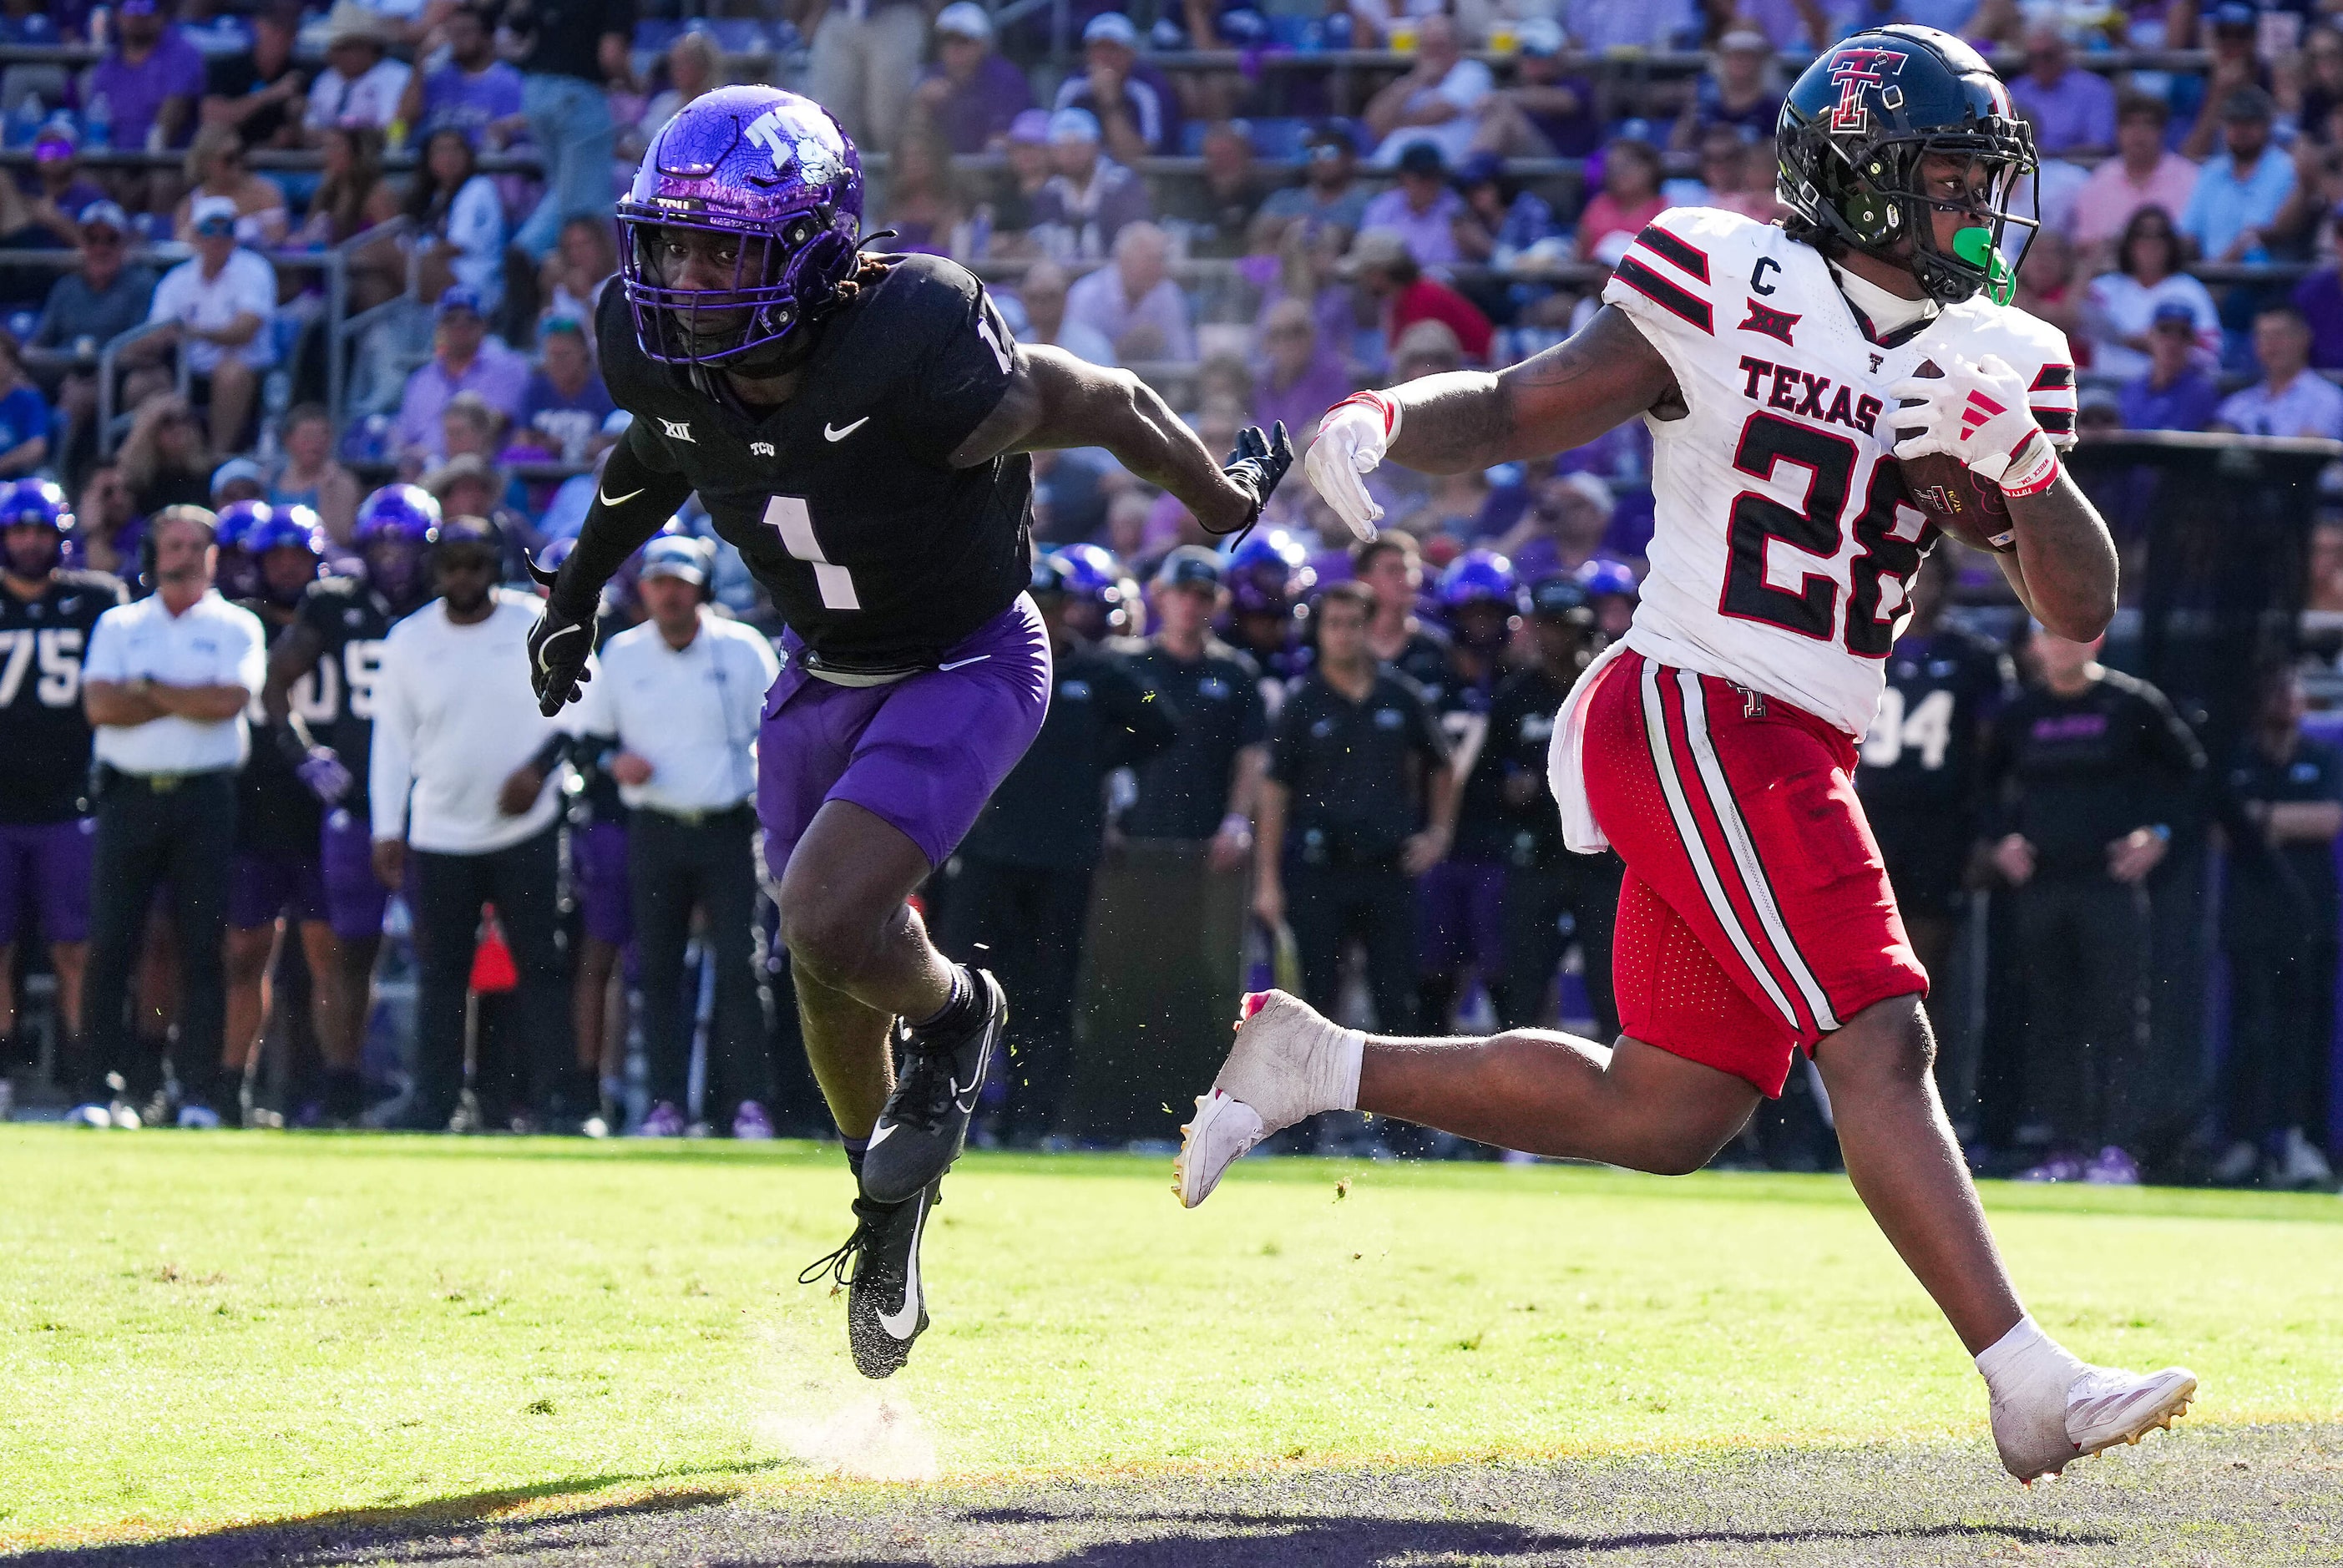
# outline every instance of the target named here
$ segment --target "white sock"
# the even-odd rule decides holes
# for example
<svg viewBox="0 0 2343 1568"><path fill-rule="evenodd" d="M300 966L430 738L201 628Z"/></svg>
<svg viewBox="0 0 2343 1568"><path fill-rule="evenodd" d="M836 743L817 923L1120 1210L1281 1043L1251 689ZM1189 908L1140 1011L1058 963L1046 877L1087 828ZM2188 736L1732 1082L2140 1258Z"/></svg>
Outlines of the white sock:
<svg viewBox="0 0 2343 1568"><path fill-rule="evenodd" d="M1975 1357L1975 1363L1996 1400L2014 1402L2029 1396L2039 1400L2055 1396L2060 1402L2086 1365L2050 1337L2028 1313L1995 1343Z"/></svg>

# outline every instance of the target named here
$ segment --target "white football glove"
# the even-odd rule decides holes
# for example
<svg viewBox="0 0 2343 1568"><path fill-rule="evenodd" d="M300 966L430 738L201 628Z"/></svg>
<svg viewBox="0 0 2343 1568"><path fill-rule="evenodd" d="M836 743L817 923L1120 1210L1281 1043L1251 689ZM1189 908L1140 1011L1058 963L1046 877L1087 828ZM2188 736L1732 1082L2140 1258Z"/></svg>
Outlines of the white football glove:
<svg viewBox="0 0 2343 1568"><path fill-rule="evenodd" d="M2058 472L2057 454L2030 410L2026 381L2005 361L1990 353L1975 361L1955 354L1946 375L1936 378L1908 377L1889 387L1892 397L1921 400L1926 407L1898 410L1899 427L1916 416L1926 421L1922 428L1894 446L1897 458L1915 458L1934 454L1948 455L2010 495L2033 495L2048 487Z"/></svg>
<svg viewBox="0 0 2343 1568"><path fill-rule="evenodd" d="M1358 393L1330 408L1304 459L1304 471L1311 483L1362 542L1376 538L1375 524L1385 513L1369 494L1361 477L1377 467L1400 429L1400 407L1395 401L1376 393Z"/></svg>

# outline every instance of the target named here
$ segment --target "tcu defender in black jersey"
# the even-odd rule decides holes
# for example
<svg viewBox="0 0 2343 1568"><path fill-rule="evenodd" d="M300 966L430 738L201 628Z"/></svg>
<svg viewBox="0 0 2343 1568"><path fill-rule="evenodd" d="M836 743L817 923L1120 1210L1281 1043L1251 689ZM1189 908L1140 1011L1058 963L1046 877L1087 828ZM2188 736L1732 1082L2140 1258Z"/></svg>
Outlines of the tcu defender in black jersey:
<svg viewBox="0 0 2343 1568"><path fill-rule="evenodd" d="M809 100L764 85L740 85L705 94L660 128L619 211L622 288L607 294L599 326L607 385L636 420L612 457L530 644L532 674L548 715L571 699L584 676L601 585L697 489L720 536L739 549L787 621L784 671L766 702L758 804L810 1057L860 1181L855 1232L813 1271L850 1281L849 1343L866 1375L889 1376L925 1324L916 1246L940 1181L959 1151L1007 1004L992 977L946 961L906 900L957 845L1038 730L1051 692L1050 648L1027 584L1032 448L1100 445L1219 533L1248 528L1292 460L1289 443L1249 428L1222 467L1152 391L1128 374L1015 343L976 277L932 256L863 255L860 156L829 115ZM902 1022L906 1069L893 1084L889 1034Z"/></svg>
<svg viewBox="0 0 2343 1568"><path fill-rule="evenodd" d="M0 1080L28 1056L18 1039L14 945L27 907L35 911L56 978L60 1024L69 1040L81 1034L81 983L88 938L94 820L87 815L91 732L81 701L81 667L96 618L125 598L121 583L106 574L60 569L65 545L75 521L57 487L35 479L0 486Z"/></svg>
<svg viewBox="0 0 2343 1568"><path fill-rule="evenodd" d="M418 487L394 484L368 495L357 512L353 539L364 565L361 575L324 578L308 586L291 626L274 640L262 702L283 759L319 803L323 821L317 833L317 863L332 956L319 987L318 1033L326 1068L326 1115L330 1121L351 1122L363 1108L359 1060L388 893L373 871L367 787L377 676L388 630L429 597L426 558L440 518L436 500Z"/></svg>

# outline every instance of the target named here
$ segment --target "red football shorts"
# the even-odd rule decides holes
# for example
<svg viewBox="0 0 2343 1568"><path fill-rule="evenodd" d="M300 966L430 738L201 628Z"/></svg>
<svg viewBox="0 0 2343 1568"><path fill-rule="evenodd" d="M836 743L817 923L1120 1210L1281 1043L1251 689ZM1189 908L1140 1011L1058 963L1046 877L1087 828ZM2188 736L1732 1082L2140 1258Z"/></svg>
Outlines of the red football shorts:
<svg viewBox="0 0 2343 1568"><path fill-rule="evenodd" d="M1912 950L1876 846L1852 787L1856 742L1821 718L1718 678L1664 666L1627 651L1600 672L1585 704L1584 781L1594 821L1626 862L1614 939L1614 973L1624 1032L1674 1054L1745 1079L1766 1095L1778 1097L1794 1058L1868 1006L1893 996L1926 993L1927 976Z"/></svg>

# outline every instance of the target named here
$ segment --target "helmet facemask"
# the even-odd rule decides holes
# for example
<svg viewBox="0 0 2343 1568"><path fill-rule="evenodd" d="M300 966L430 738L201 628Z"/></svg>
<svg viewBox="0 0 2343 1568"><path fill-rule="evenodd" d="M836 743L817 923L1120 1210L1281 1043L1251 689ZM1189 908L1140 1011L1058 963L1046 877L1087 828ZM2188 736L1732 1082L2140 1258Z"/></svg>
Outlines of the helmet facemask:
<svg viewBox="0 0 2343 1568"><path fill-rule="evenodd" d="M646 357L663 364L775 373L801 357L811 339L799 329L830 303L837 291L830 279L845 271L855 246L825 206L809 209L775 223L750 227L710 216L642 210L628 203L620 211L629 238L622 257L623 282ZM687 286L687 268L704 278L711 270L726 277L719 286Z"/></svg>
<svg viewBox="0 0 2343 1568"><path fill-rule="evenodd" d="M1838 206L1851 231L1849 242L1865 252L1908 266L1929 297L1944 304L1958 303L1984 291L1996 304L2008 305L2014 297L2016 270L2006 260L2003 239L2012 226L2029 231L2038 227L2038 186L2032 188L2034 211L2023 216L2009 210L2018 180L2036 167L2029 129L2023 122L1950 143L1940 134L1873 143ZM1966 199L1930 194L1926 166L1931 157L1953 159ZM1976 220L1957 229L1951 249L1938 246L1935 215L1941 210L1959 213Z"/></svg>

